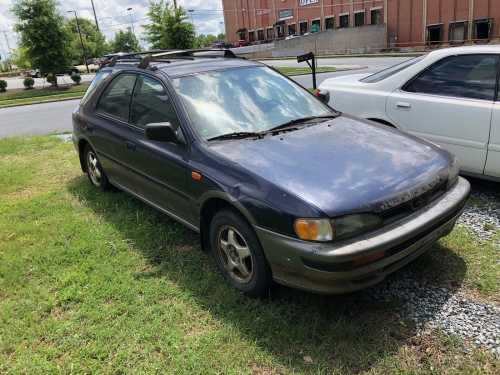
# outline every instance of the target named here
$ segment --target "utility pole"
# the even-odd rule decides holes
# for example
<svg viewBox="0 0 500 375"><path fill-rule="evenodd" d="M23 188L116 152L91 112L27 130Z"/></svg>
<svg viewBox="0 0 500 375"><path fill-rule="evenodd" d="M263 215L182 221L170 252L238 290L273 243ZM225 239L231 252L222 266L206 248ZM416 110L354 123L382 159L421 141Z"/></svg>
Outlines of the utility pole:
<svg viewBox="0 0 500 375"><path fill-rule="evenodd" d="M90 73L90 71L88 66L86 53L85 46L83 40L79 23L77 15L77 13L75 10L71 10L67 12L70 13L74 13L76 21L77 30L79 34L79 36L81 43L83 53L84 61L84 62L86 66L87 73Z"/></svg>
<svg viewBox="0 0 500 375"><path fill-rule="evenodd" d="M127 10L128 11L130 16L131 30L134 35L135 35L134 24L133 13L133 9L134 8L131 7L127 8Z"/></svg>
<svg viewBox="0 0 500 375"><path fill-rule="evenodd" d="M94 2L95 1L91 0L91 3L94 15L97 31L100 32L98 21L95 8L94 3Z"/></svg>
<svg viewBox="0 0 500 375"><path fill-rule="evenodd" d="M9 55L9 57L11 57L11 49L7 35L7 33L4 29L3 33L7 47L7 52ZM12 70L12 67L10 61L9 62L10 58L8 59L6 54L6 59L8 66L9 70Z"/></svg>
<svg viewBox="0 0 500 375"><path fill-rule="evenodd" d="M3 33L6 43L8 51L9 53L11 50L11 49L7 35L7 33L4 29Z"/></svg>

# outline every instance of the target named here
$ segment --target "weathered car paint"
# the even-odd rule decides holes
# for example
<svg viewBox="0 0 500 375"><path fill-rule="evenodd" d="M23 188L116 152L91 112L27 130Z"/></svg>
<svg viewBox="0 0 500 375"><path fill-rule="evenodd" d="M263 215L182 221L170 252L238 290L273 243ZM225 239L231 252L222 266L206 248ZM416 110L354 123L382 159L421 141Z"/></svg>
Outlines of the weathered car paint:
<svg viewBox="0 0 500 375"><path fill-rule="evenodd" d="M262 139L227 142L218 142L210 147L222 156L233 161L236 166L247 170L280 188L289 195L294 195L309 203L330 218L350 213L380 211L405 202L413 197L417 191L421 194L439 183L447 180L450 161L450 154L430 144L377 125L362 122L350 117L342 116L335 119L303 129L274 136L268 136Z"/></svg>
<svg viewBox="0 0 500 375"><path fill-rule="evenodd" d="M199 138L191 127L188 116L171 86L169 76L160 69L153 73L131 67L121 70L114 66L115 72L101 83L86 101L73 114L75 145L78 151L81 142L87 142L96 150L111 181L125 190L164 212L195 230L201 229L200 214L207 203L214 199L224 200L238 211L258 230L297 240L293 228L295 218L332 217L350 213L376 211L404 201L434 186L438 180L447 180L452 156L431 144L393 130L344 115L333 120L260 139L245 139L215 142L206 142ZM183 146L146 141L143 130L126 123L111 119L96 112L96 103L107 84L120 72L152 75L163 84L172 98L186 142ZM272 244L262 242L270 261L274 261ZM203 177L194 181L189 177L194 170ZM149 154L149 158L138 156L137 148ZM185 74L186 66L173 70L177 74ZM237 68L237 63L233 61L225 68ZM208 69L216 69L216 62L211 61ZM240 65L259 64L245 61ZM135 150L126 146L133 142Z"/></svg>

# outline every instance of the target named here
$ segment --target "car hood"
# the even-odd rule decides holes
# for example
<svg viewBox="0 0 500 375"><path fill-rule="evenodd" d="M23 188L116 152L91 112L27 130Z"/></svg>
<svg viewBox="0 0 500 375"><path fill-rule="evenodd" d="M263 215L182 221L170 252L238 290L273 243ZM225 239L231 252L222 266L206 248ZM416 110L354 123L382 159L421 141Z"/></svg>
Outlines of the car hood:
<svg viewBox="0 0 500 375"><path fill-rule="evenodd" d="M451 161L451 155L434 145L386 127L365 122L345 115L332 120L298 130L274 136L269 135L262 139L249 139L215 142L210 145L213 151L284 190L302 199L331 217L342 215L348 213L381 211L404 202L444 182L448 177L448 171Z"/></svg>

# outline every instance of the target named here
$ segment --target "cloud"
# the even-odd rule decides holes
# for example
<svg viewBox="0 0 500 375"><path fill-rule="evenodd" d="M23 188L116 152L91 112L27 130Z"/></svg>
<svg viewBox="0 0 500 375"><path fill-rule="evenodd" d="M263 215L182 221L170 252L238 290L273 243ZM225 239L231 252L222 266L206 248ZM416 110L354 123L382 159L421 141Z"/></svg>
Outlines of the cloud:
<svg viewBox="0 0 500 375"><path fill-rule="evenodd" d="M133 22L136 33L145 47L147 43L143 39L143 25L147 24L148 20L146 16L149 0L94 0L100 28L109 40L119 30L125 30ZM195 25L197 33L210 34L217 34L224 31L222 5L222 0L178 0L178 4L186 9L195 10L189 14ZM13 30L15 19L10 10L13 4L13 0L0 0L0 54L4 57L7 53L7 44L5 38L7 36L10 47L15 48L17 44L17 36ZM79 16L93 20L94 17L90 0L59 0L59 9L64 16L72 16L66 13L69 10L76 10ZM132 8L131 12L126 10Z"/></svg>

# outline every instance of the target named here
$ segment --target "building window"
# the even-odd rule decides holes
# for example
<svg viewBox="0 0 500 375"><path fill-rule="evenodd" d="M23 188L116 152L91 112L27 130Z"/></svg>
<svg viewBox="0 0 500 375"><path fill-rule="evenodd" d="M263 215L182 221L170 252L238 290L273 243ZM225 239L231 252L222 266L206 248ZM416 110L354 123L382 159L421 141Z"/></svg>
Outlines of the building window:
<svg viewBox="0 0 500 375"><path fill-rule="evenodd" d="M325 29L328 30L334 29L335 25L335 18L333 17L329 17L325 18Z"/></svg>
<svg viewBox="0 0 500 375"><path fill-rule="evenodd" d="M441 23L440 25L436 25L428 26L427 29L427 42L431 44L434 44L442 42L443 29L443 25Z"/></svg>
<svg viewBox="0 0 500 375"><path fill-rule="evenodd" d="M452 22L449 26L449 41L452 43L459 43L463 42L466 38L467 32L467 23L465 22Z"/></svg>
<svg viewBox="0 0 500 375"><path fill-rule="evenodd" d="M267 31L267 40L273 40L274 38L274 32L273 28L268 28Z"/></svg>
<svg viewBox="0 0 500 375"><path fill-rule="evenodd" d="M490 19L483 19L479 20L475 20L474 23L473 33L474 32L473 38L476 39L489 39L490 37L492 26L492 20Z"/></svg>
<svg viewBox="0 0 500 375"><path fill-rule="evenodd" d="M249 42L254 42L255 40L255 32L253 31L249 31Z"/></svg>
<svg viewBox="0 0 500 375"><path fill-rule="evenodd" d="M382 14L381 9L374 9L372 10L371 11L371 25L378 25L382 24Z"/></svg>
<svg viewBox="0 0 500 375"><path fill-rule="evenodd" d="M356 12L354 15L354 19L355 27L363 26L365 23L365 12L363 11L359 12Z"/></svg>
<svg viewBox="0 0 500 375"><path fill-rule="evenodd" d="M288 34L289 36L297 34L296 33L296 25L294 24L289 24L288 27Z"/></svg>
<svg viewBox="0 0 500 375"><path fill-rule="evenodd" d="M300 33L302 35L308 32L308 23L307 21L303 21L299 23Z"/></svg>
<svg viewBox="0 0 500 375"><path fill-rule="evenodd" d="M284 27L283 25L279 25L279 27L278 25L276 29L277 31L277 37L279 38L283 38L284 36Z"/></svg>
<svg viewBox="0 0 500 375"><path fill-rule="evenodd" d="M240 41L241 40L246 40L247 29L243 28L239 29L238 28L237 33Z"/></svg>
<svg viewBox="0 0 500 375"><path fill-rule="evenodd" d="M321 32L321 20L317 19L319 20L313 20L311 23L311 33Z"/></svg>
<svg viewBox="0 0 500 375"><path fill-rule="evenodd" d="M261 29L257 31L258 35L258 39L259 41L263 41L265 39L264 35L264 31L265 30Z"/></svg>
<svg viewBox="0 0 500 375"><path fill-rule="evenodd" d="M345 28L349 27L349 14L343 14L345 15L340 15L339 22L339 28Z"/></svg>

